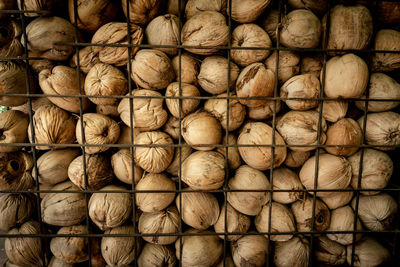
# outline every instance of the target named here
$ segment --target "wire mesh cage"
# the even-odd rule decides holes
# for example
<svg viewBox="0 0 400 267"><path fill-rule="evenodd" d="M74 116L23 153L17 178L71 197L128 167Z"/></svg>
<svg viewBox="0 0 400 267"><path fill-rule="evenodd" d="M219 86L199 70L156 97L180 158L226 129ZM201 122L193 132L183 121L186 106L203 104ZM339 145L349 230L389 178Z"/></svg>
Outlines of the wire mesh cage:
<svg viewBox="0 0 400 267"><path fill-rule="evenodd" d="M9 261L3 266L62 266L62 261L81 266L266 266L359 266L371 259L370 265L399 266L400 258L400 187L399 60L389 69L376 68L375 55L400 55L399 45L376 48L376 35L383 29L400 30L399 5L398 1L215 1L217 8L209 1L101 1L92 9L81 11L84 1L42 1L37 10L26 0L1 10L0 34L8 38L12 32L21 42L20 53L1 53L2 64L19 65L24 81L18 85L19 78L5 76L10 70L0 66L0 87L8 80L27 91L10 92L2 88L0 102L10 110L24 110L26 122L24 140L1 142L1 199L6 204L6 196L27 197L29 204L19 204L13 220L0 235L5 242ZM349 55L363 63L367 69L368 84L372 84L371 73L383 73L397 88L397 96L372 94L365 83L362 93L355 96L327 96L327 62ZM341 5L367 8L371 21L360 28L370 32L362 48L343 48L329 43L333 6ZM218 28L202 33L202 26L183 32L189 19L188 2L204 2L201 12L219 11L218 20L211 16L202 18L203 30L224 23L226 43L213 43L219 36ZM290 15L295 10L306 10L320 23L317 44L305 48L290 44L283 32L290 34L295 43L313 30L307 25L308 32L301 32L303 22ZM175 43L152 43L148 33L150 22L158 16L174 21ZM213 93L198 82L204 62L209 58L222 62L223 78ZM118 94L88 94L86 82L89 75L106 87L125 79L125 89ZM328 131L342 118L351 119L359 129L358 142L346 140L347 128L336 128L336 143L328 142ZM308 80L298 80L309 91L314 81L318 83L317 95L282 93L288 79L308 74ZM384 143L375 142L368 134L368 124L372 128L376 123L389 133ZM333 164L330 175L346 181L341 185L321 184L325 171L323 164ZM68 172L68 176L46 186L41 167L47 167L51 175ZM286 58L282 54L294 56L296 63L287 63L293 73L283 82L280 71ZM270 86L270 94L263 95L241 85L248 83ZM235 6L240 2L256 9L241 19ZM97 78L111 70L91 71L99 63L113 68L108 82ZM278 186L276 180L282 180L282 175L292 176L300 186ZM257 53L257 59L250 63L238 59L234 52ZM253 34L252 39L267 34L270 44L246 42L245 34ZM292 141L305 133L293 131L302 127L311 135L311 143ZM204 42L190 43L182 36L200 33L205 34ZM183 75L191 76L185 57L190 58L195 70L192 83L183 80ZM31 26L41 18L55 29L36 28L36 37ZM381 175L385 180L364 186L368 175ZM166 67L159 81L148 80L140 75L152 75ZM357 64L344 72L362 76L363 69ZM360 213L377 209L373 222L369 222ZM328 120L323 110L330 103L336 103L330 112L336 119ZM371 103L388 103L389 108L371 111ZM47 41L54 37L42 33L52 30L62 37L53 43ZM277 193L290 195L294 200L279 202ZM392 115L369 120L367 115L383 113ZM60 74L64 84L47 78L64 72L69 74ZM47 48L40 51L31 48L39 41ZM34 251L28 256L24 255L24 242ZM384 197L393 207L377 206ZM263 116L248 114L261 106ZM93 113L105 114L96 125ZM315 64L306 71L304 62L308 59ZM70 28L56 21L54 16L71 24ZM155 27L153 35L161 35L165 29ZM346 14L342 26L353 23ZM328 197L336 197L338 203L328 204ZM43 133L45 127L57 130L51 134ZM138 126L141 120L152 120L145 126ZM213 66L208 75L222 70ZM323 245L338 249L335 254ZM150 254L160 261L149 262ZM234 32L241 26L241 38ZM45 110L50 105L58 111ZM390 130L381 125L384 119ZM140 69L135 61L147 67ZM68 70L54 69L64 65ZM44 110L42 116L37 115L39 109ZM296 209L305 213L297 216ZM22 257L20 263L11 261ZM60 116L57 120L45 117ZM307 107L293 107L301 103ZM289 152L293 164L288 163Z"/></svg>

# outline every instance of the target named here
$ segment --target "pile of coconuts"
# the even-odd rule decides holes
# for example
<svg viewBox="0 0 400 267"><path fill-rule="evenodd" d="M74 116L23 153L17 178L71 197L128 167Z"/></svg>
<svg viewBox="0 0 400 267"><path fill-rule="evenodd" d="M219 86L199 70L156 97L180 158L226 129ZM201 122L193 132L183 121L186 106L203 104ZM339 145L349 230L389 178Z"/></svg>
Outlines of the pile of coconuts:
<svg viewBox="0 0 400 267"><path fill-rule="evenodd" d="M390 252L400 249L391 243L399 235L400 89L400 3L391 1L265 0L35 0L0 0L0 105L7 107L0 117L0 231L8 233L4 244L8 260L3 266L90 266L178 266L290 266L344 266L363 266L396 265L399 256ZM8 12L18 9L26 13Z"/></svg>

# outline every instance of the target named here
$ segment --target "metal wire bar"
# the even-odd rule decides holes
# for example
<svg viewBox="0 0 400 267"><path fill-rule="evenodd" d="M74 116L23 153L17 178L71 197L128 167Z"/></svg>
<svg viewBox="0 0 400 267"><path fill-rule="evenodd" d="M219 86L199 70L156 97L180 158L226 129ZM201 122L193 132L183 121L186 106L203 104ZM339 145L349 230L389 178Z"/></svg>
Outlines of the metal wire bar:
<svg viewBox="0 0 400 267"><path fill-rule="evenodd" d="M33 167L35 171L35 176L34 174L36 191L39 191L39 192L35 194L36 198L37 215L39 220L39 234L45 233L44 225L42 219L40 197L40 193L39 180L38 175L37 156L37 152L35 147L31 147L32 153L33 163ZM24 51L26 55L28 55L27 36L24 13L20 13L20 16L22 28L22 33L24 37ZM31 89L30 91L31 86L30 81L29 59L25 59L25 81L27 88L27 93L29 96ZM28 112L30 125L33 125L33 121L32 100L28 96ZM41 259L43 266L46 266L47 262L46 258L45 249L41 249ZM30 130L32 138L34 143L36 140L34 127L31 127ZM41 240L41 245L46 248L47 245L47 239L45 238ZM24 10L24 0L21 0L22 9Z"/></svg>
<svg viewBox="0 0 400 267"><path fill-rule="evenodd" d="M77 79L77 83L79 94L79 107L80 125L77 125L77 127L80 127L82 144L86 144L85 130L84 127L83 107L82 96L83 94L81 84L80 62L79 53L79 46L74 45L75 52L77 65L76 67ZM84 178L84 183L85 209L85 213L86 229L89 234L92 232L90 224L89 208L88 206L89 200L89 196L87 192L89 184L87 171L86 152L86 147L81 145L82 157L82 162ZM78 22L79 19L78 14L78 5L77 0L73 0L74 19L74 23L75 43L79 41ZM92 265L92 243L90 239L87 243L87 248L89 252L89 261L88 266L91 267Z"/></svg>
<svg viewBox="0 0 400 267"><path fill-rule="evenodd" d="M267 192L271 193L276 192L301 192L305 193L322 192L357 192L355 191L364 192L375 192L379 191L386 192L400 192L400 187L394 188L370 189L307 189L295 189L291 190L281 189L226 189L202 190L198 189L193 189L189 191L183 189L181 190L117 190L88 190L84 191L78 190L73 190L63 191L47 189L37 190L1 190L0 193L34 193L38 192L43 193L59 193L74 194L78 193L82 194L83 192L92 193L99 193L97 192L106 193L131 193L129 192L138 193L191 193L202 192L217 193L240 192Z"/></svg>
<svg viewBox="0 0 400 267"><path fill-rule="evenodd" d="M31 238L40 237L95 237L126 237L133 238L131 237L154 236L176 236L179 234L173 233L164 233L148 234L144 233L126 234L61 234L55 234L47 233L45 234L0 234L0 237L12 238L25 237ZM310 235L333 234L371 234L376 232L368 230L360 230L352 231L299 231L275 232L273 233L269 231L267 232L249 232L245 233L239 232L228 232L228 235L236 235L243 236L247 235L256 236L263 236L270 235L268 236L291 235L303 235L307 236ZM208 232L204 231L197 233L192 233L184 232L178 236L215 236L224 235L224 232ZM378 233L383 234L400 234L400 230L396 230L390 231L385 230Z"/></svg>

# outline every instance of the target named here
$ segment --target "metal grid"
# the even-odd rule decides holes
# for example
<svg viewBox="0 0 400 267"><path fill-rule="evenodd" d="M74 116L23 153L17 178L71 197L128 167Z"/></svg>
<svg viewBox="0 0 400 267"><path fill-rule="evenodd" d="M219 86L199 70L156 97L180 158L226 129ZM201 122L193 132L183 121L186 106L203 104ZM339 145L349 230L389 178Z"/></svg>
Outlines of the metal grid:
<svg viewBox="0 0 400 267"><path fill-rule="evenodd" d="M332 192L339 192L354 191L356 201L353 231L316 231L314 224L316 201L316 194L312 195L313 202L312 231L303 232L299 231L274 233L269 232L251 232L245 233L225 231L221 233L184 233L184 223L180 215L180 228L178 234L155 234L161 236L178 236L182 248L182 236L203 235L264 235L269 237L273 235L302 234L308 234L310 243L310 259L309 266L318 266L313 256L314 238L322 233L352 233L354 240L357 233L363 233L374 235L383 242L385 246L391 248L392 259L386 266L400 266L400 215L396 218L394 229L377 233L369 230L356 230L360 191L377 191L373 189L361 189L361 181L363 165L364 148L371 148L375 146L366 144L365 139L365 126L362 131L363 143L359 145L361 152L357 189L329 190L324 189L278 190L272 190L273 178L274 149L278 147L303 147L310 146L319 148L334 147L334 145L325 145L320 143L322 115L322 108L325 101L335 99L324 97L325 74L328 52L334 52L338 51L357 54L365 60L370 68L371 55L377 51L370 47L366 49L360 50L348 50L326 49L329 31L321 42L323 48L307 49L299 49L282 47L280 41L280 26L277 30L277 41L274 47L231 47L232 28L237 25L231 18L231 5L229 5L227 19L229 30L229 42L227 46L183 46L180 37L184 19L181 11L178 17L180 22L178 46L162 45L133 44L129 32L130 25L129 12L129 0L127 0L127 14L128 44L98 44L79 42L79 33L77 25L77 0L74 0L75 27L75 42L60 42L59 45L74 46L77 65L79 95L60 95L38 94L30 92L30 60L41 59L28 56L26 25L29 19L25 17L25 13L44 13L48 11L16 10L0 10L0 13L14 14L20 21L23 31L25 54L21 57L0 57L0 60L24 61L26 69L25 74L27 89L27 94L7 94L7 96L26 96L28 100L29 122L33 123L32 99L36 97L68 97L79 98L80 111L79 116L83 116L82 99L90 97L82 94L81 87L79 56L78 52L82 47L93 46L122 47L133 48L177 48L179 59L179 77L182 73L181 55L185 48L218 48L228 60L228 85L231 78L230 67L231 57L229 51L235 49L264 50L277 51L275 69L279 69L279 51L314 52L323 54L323 62L320 98L283 98L279 96L279 84L275 82L274 97L238 97L229 95L232 89L227 88L227 97L207 96L186 97L182 95L181 79L178 79L179 85L179 96L132 96L132 90L137 87L132 80L128 77L129 96L95 96L99 98L129 98L130 104L130 122L133 126L133 99L140 98L151 98L174 99L179 100L179 133L181 133L182 109L182 100L189 99L225 99L227 103L227 114L229 114L229 102L233 99L297 100L319 100L319 119L317 137L317 145L281 145L275 144L275 139L277 112L276 101L273 106L272 126L273 130L272 144L249 145L218 144L214 147L225 147L225 154L228 155L228 148L241 146L252 147L271 147L271 171L267 171L270 182L270 190L236 190L228 189L227 182L233 171L228 168L228 157L225 157L225 180L224 185L221 189L213 190L201 190L183 191L184 186L182 180L178 179L178 190L148 190L144 191L136 190L134 181L130 189L121 191L115 190L111 191L103 190L102 193L130 193L133 205L132 214L133 227L137 229L136 199L135 195L141 193L174 193L179 194L195 192L209 192L216 193L225 205L225 225L227 225L227 192L269 192L302 192L306 193L327 191ZM96 145L86 144L85 140L83 119L80 124L83 144L52 144L34 143L0 144L5 145L26 147L32 154L34 164L36 185L34 190L1 190L0 193L32 193L36 195L38 220L40 224L40 233L33 235L20 235L0 234L0 238L31 237L40 237L46 245L52 237L77 237L100 238L106 236L133 238L139 238L145 236L154 236L154 234L143 234L137 232L131 235L121 234L112 234L106 235L93 228L89 219L88 202L91 194L99 191L87 189L88 180L85 156L85 147L129 148L133 156L136 147L149 146L134 144L133 128L130 128L131 144L112 144ZM84 191L68 191L40 190L39 185L37 160L39 152L36 148L39 144L54 147L65 146L82 148L85 187ZM46 231L41 215L40 193L84 193L86 205L86 223L88 234L62 235ZM394 163L395 170L388 186L380 191L390 193L400 205L400 151L397 145L394 151L387 151ZM368 114L368 102L373 100L382 101L400 101L400 99L375 99L369 98L367 89L367 99L358 98L336 99L343 101L362 101L366 104L362 115ZM376 6L379 1L368 0L365 4L369 9L374 20L374 34L380 27L376 19ZM272 3L279 11L279 25L284 14L288 13L286 0L277 0ZM181 152L182 148L189 145L183 143L182 136L179 135L178 143L171 145L149 145L153 147L173 147ZM317 148L315 152L316 158L314 188L317 188L319 157L320 152ZM229 244L225 237L223 241L223 259L229 252ZM330 8L339 1L328 1L327 28L329 29ZM268 229L271 229L272 201L269 201L269 222ZM89 260L86 264L90 266L92 257L91 242L88 242ZM268 253L266 266L273 266L272 259L272 253ZM132 68L130 59L127 66L127 76L131 77ZM229 115L227 117L227 126L225 132L225 139L228 144ZM353 241L351 265L354 266L354 257L355 243ZM45 266L46 260L45 250L42 250L42 261ZM400 51L378 50L383 53L400 53ZM140 254L134 241L135 259ZM179 163L179 174L182 167L182 158L180 152ZM32 126L31 131L32 139L35 140L35 132ZM134 160L132 156L132 174L134 175ZM272 241L268 238L268 249L272 246ZM128 58L131 58L132 51L128 48ZM278 82L278 71L275 71L275 78ZM399 77L397 70L394 76ZM23 8L25 0L21 0ZM400 112L399 107L394 110ZM178 6L181 10L181 1ZM364 116L364 125L367 117ZM182 206L182 197L179 204ZM182 258L182 249L179 256ZM398 29L400 25L394 25Z"/></svg>

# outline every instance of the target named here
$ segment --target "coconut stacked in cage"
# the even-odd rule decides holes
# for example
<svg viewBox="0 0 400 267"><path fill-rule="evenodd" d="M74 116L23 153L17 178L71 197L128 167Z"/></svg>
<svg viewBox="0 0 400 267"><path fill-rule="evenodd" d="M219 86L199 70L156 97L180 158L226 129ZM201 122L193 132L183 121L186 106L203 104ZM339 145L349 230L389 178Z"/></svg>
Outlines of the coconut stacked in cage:
<svg viewBox="0 0 400 267"><path fill-rule="evenodd" d="M237 266L263 266L270 260L277 266L307 266L312 258L321 264L332 265L352 264L377 266L390 260L390 246L365 231L394 233L395 217L398 212L397 191L390 186L400 143L400 86L395 74L400 66L399 53L360 53L366 49L400 51L400 34L395 28L400 16L389 5L399 7L398 3L380 2L375 10L372 6L332 4L327 1L275 1L261 0L201 1L91 1L71 0L64 4L54 1L19 1L16 8L4 0L0 8L28 10L20 19L3 14L8 23L0 24L7 34L0 53L4 57L24 56L25 50L32 59L25 62L14 60L0 62L0 104L10 108L0 115L0 160L1 168L0 189L8 192L0 197L0 230L16 235L35 234L34 238L9 236L4 244L10 264L21 266L69 266L90 261L93 266L126 266L136 263L140 266ZM45 233L60 234L45 244L42 237ZM27 92L44 94L40 97L26 97ZM75 48L73 42L83 42Z"/></svg>

